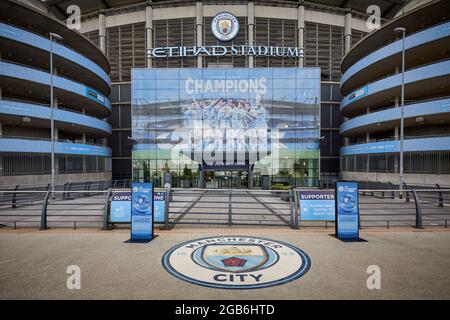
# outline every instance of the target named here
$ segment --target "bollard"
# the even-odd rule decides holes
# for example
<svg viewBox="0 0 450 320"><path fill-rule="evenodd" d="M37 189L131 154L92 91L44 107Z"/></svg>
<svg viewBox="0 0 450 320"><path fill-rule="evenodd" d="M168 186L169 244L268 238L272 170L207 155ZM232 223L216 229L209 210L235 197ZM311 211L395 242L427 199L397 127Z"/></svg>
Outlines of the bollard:
<svg viewBox="0 0 450 320"><path fill-rule="evenodd" d="M394 188L393 184L390 182L389 183L391 190L391 199L395 199ZM399 196L401 200L401 196L399 194Z"/></svg>
<svg viewBox="0 0 450 320"><path fill-rule="evenodd" d="M63 195L63 200L67 200L66 199L67 196L65 191L66 191L69 184L67 181L63 186L63 192L64 190Z"/></svg>
<svg viewBox="0 0 450 320"><path fill-rule="evenodd" d="M437 188L439 189L438 196L438 205L439 207L443 207L443 195L439 184L436 184Z"/></svg>
<svg viewBox="0 0 450 320"><path fill-rule="evenodd" d="M51 191L47 190L46 193L41 213L41 217L40 230L46 230L48 229L47 220L47 209L50 192Z"/></svg>
<svg viewBox="0 0 450 320"><path fill-rule="evenodd" d="M402 189L404 189L406 193L405 196L406 202L409 202L410 201L409 192L407 188L408 188L406 183L403 183L404 188ZM402 199L402 196L404 195L400 194L399 197L399 199Z"/></svg>
<svg viewBox="0 0 450 320"><path fill-rule="evenodd" d="M111 187L110 189L109 187L105 203L104 211L103 216L103 226L102 230L107 230L108 228L108 217L109 201L112 191Z"/></svg>
<svg viewBox="0 0 450 320"><path fill-rule="evenodd" d="M91 184L91 182L88 182L86 188L87 186L87 191L91 191L90 190ZM87 192L86 195L87 196L91 195L90 194L90 192Z"/></svg>
<svg viewBox="0 0 450 320"><path fill-rule="evenodd" d="M71 198L70 193L70 191L72 187L73 183L71 181L68 185L66 195L66 200L69 200Z"/></svg>
<svg viewBox="0 0 450 320"><path fill-rule="evenodd" d="M423 229L422 222L422 214L421 209L420 200L415 189L412 189L413 196L414 196L416 211L416 223L415 227L418 229Z"/></svg>
<svg viewBox="0 0 450 320"><path fill-rule="evenodd" d="M88 193L86 191L88 190L89 186L89 182L86 182L85 185L84 189L85 193L84 191L83 196L86 196L84 197L88 196Z"/></svg>
<svg viewBox="0 0 450 320"><path fill-rule="evenodd" d="M170 190L167 190L166 192L165 199L164 216L164 230L170 230L169 219L169 200Z"/></svg>
<svg viewBox="0 0 450 320"><path fill-rule="evenodd" d="M12 208L16 208L17 207L16 204L16 191L18 190L19 186L20 185L16 185L14 190L15 192L13 193L12 202Z"/></svg>
<svg viewBox="0 0 450 320"><path fill-rule="evenodd" d="M230 187L229 191L229 195L228 212L228 225L231 226L232 224L232 190Z"/></svg>

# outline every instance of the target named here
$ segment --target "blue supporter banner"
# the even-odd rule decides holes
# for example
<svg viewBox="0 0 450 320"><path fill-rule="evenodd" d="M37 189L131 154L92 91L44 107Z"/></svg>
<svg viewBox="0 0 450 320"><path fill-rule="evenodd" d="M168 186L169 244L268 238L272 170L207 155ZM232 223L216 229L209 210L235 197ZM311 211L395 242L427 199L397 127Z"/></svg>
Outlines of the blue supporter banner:
<svg viewBox="0 0 450 320"><path fill-rule="evenodd" d="M130 223L131 221L131 192L127 191L122 192L115 192L112 197L110 213L110 222L113 223L121 223L119 222ZM154 200L153 207L154 205L154 223L164 223L165 200L166 194L165 192L154 192L153 200Z"/></svg>
<svg viewBox="0 0 450 320"><path fill-rule="evenodd" d="M307 221L335 221L335 191L319 191L299 191L300 220Z"/></svg>
<svg viewBox="0 0 450 320"><path fill-rule="evenodd" d="M132 182L131 207L131 241L149 241L153 239L153 187L153 183L138 183Z"/></svg>
<svg viewBox="0 0 450 320"><path fill-rule="evenodd" d="M131 222L131 192L114 192L111 201L110 222L115 223L123 222L127 223Z"/></svg>
<svg viewBox="0 0 450 320"><path fill-rule="evenodd" d="M340 239L359 239L359 209L358 186L358 182L344 181L336 182L336 236Z"/></svg>

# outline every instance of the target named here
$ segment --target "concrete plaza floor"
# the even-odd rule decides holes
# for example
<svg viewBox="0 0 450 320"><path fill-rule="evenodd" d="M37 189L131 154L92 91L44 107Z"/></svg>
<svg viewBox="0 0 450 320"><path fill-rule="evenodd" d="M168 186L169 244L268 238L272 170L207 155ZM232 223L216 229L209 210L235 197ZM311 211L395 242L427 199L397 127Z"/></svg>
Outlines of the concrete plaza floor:
<svg viewBox="0 0 450 320"><path fill-rule="evenodd" d="M193 227L162 231L155 229L158 237L148 244L129 243L129 230L114 230L110 231L53 229L45 231L0 229L0 299L450 299L450 232L443 228L428 229L424 231L418 231L410 228L390 230L363 230L360 237L367 241L344 243L331 236L332 230L292 230L287 228L251 227ZM236 235L262 237L287 242L304 250L311 258L311 268L305 275L294 281L275 287L250 290L227 290L202 287L177 279L165 271L161 264L161 257L171 247L182 242L203 237L221 235ZM70 265L78 265L81 269L81 290L69 290L66 286L67 277L66 268ZM378 265L381 269L381 290L369 290L365 283L369 276L366 272L368 265Z"/></svg>

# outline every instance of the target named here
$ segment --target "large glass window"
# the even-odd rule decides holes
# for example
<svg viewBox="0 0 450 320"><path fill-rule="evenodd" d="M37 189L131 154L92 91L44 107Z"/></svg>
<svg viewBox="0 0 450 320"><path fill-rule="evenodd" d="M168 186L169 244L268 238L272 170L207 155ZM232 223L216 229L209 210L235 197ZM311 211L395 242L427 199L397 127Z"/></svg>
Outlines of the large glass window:
<svg viewBox="0 0 450 320"><path fill-rule="evenodd" d="M299 186L318 186L320 121L319 117L320 97L320 74L318 68L235 68L231 69L134 69L132 83L132 136L136 143L133 150L133 178L139 180L152 180L158 185L162 184L164 172L171 172L173 182L188 178L198 185L199 175L193 172L249 170L260 176L268 176L272 181Z"/></svg>

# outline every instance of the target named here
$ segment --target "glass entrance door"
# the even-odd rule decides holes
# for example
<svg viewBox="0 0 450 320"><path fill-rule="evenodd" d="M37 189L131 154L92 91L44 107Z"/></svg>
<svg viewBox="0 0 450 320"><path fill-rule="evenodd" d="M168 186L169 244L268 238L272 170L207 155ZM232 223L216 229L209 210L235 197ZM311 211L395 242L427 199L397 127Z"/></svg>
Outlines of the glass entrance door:
<svg viewBox="0 0 450 320"><path fill-rule="evenodd" d="M243 189L248 188L248 173L244 169L240 171L205 171L205 180L206 188L215 189L227 189L231 188L236 189Z"/></svg>

